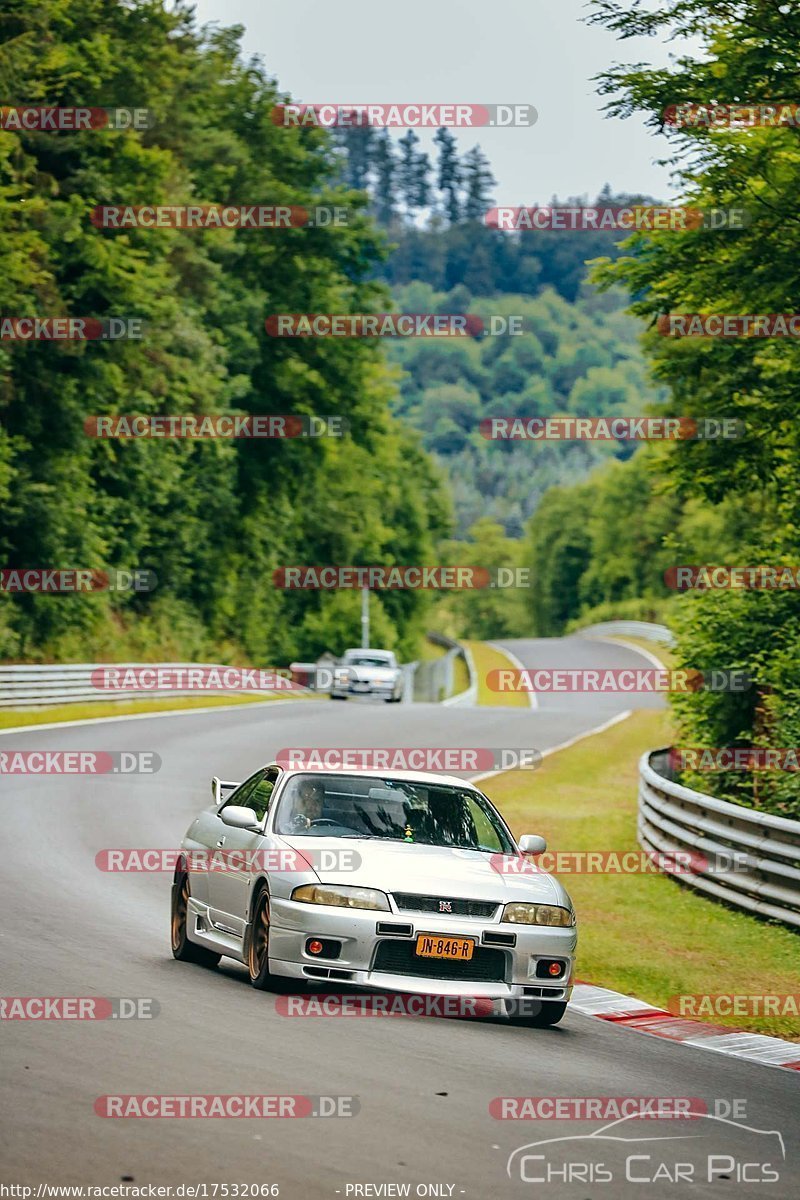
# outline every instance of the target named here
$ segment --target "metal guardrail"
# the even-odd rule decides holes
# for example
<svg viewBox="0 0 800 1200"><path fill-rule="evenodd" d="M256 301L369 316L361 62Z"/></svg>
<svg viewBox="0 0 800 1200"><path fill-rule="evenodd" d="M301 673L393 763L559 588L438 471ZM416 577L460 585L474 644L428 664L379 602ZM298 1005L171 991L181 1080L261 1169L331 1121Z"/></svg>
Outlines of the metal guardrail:
<svg viewBox="0 0 800 1200"><path fill-rule="evenodd" d="M471 652L459 642L445 635L429 631L428 640L445 648L447 652L442 660L434 660L434 665L442 664L448 672L446 688L441 702L445 706L469 706L477 704L478 685L477 676ZM452 692L454 677L454 659L461 656L465 663L469 682L467 689L453 696Z"/></svg>
<svg viewBox="0 0 800 1200"><path fill-rule="evenodd" d="M800 821L774 816L705 795L678 784L663 775L657 767L664 768L668 750L644 753L639 763L638 840L643 849L670 856L690 852L692 870L676 872L676 878L700 892L744 910L800 929Z"/></svg>
<svg viewBox="0 0 800 1200"><path fill-rule="evenodd" d="M56 704L83 703L95 701L125 701L155 698L229 694L254 694L254 689L233 688L207 689L188 688L184 690L143 688L122 690L102 689L92 685L92 672L106 668L125 669L152 668L170 670L196 668L207 670L215 666L220 670L227 669L219 664L185 663L95 663L91 664L16 664L0 666L0 708L31 708ZM307 690L295 684L285 694L298 694ZM265 697L279 694L277 690L263 693Z"/></svg>
<svg viewBox="0 0 800 1200"><path fill-rule="evenodd" d="M477 678L471 654L468 649L455 640L437 632L430 632L425 636L433 643L445 649L446 653L439 658L419 661L414 664L413 687L414 700L418 702L441 703L448 706L461 706L477 704ZM454 678L454 664L457 657L464 659L469 681L468 689L453 696Z"/></svg>
<svg viewBox="0 0 800 1200"><path fill-rule="evenodd" d="M578 631L578 636L623 636L637 637L650 641L671 646L675 645L676 639L672 633L666 626L649 622L637 621L609 621L586 627Z"/></svg>

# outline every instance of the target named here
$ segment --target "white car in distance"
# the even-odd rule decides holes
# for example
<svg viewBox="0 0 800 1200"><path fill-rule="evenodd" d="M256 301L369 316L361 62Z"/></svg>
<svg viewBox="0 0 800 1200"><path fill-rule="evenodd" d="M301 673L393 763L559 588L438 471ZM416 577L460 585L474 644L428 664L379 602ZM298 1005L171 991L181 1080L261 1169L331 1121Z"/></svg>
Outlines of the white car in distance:
<svg viewBox="0 0 800 1200"><path fill-rule="evenodd" d="M345 652L340 663L334 668L331 699L345 699L351 696L364 695L376 696L388 702L398 702L402 700L404 683L402 671L393 652L385 650L368 648L349 648Z"/></svg>

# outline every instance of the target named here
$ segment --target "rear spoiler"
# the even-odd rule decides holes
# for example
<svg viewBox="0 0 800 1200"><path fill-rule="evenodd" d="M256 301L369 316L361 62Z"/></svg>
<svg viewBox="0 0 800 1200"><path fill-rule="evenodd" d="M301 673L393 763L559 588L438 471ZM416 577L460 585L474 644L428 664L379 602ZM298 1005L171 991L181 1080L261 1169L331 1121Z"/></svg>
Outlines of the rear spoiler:
<svg viewBox="0 0 800 1200"><path fill-rule="evenodd" d="M228 781L220 780L218 776L213 776L211 780L211 789L212 795L215 805L219 806L230 794L233 790L240 786L239 782Z"/></svg>

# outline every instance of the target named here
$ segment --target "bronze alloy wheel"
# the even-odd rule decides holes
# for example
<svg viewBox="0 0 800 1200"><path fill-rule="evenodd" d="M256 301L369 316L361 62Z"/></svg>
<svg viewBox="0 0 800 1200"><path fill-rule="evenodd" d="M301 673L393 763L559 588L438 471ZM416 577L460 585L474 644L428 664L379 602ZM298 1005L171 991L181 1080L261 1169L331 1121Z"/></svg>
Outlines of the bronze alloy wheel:
<svg viewBox="0 0 800 1200"><path fill-rule="evenodd" d="M261 973L268 958L269 928L269 906L267 896L263 893L258 902L251 939L249 952L251 977L256 977Z"/></svg>
<svg viewBox="0 0 800 1200"><path fill-rule="evenodd" d="M189 894L188 876L184 876L178 888L173 905L171 923L172 945L173 954L179 950L186 940L186 929Z"/></svg>
<svg viewBox="0 0 800 1200"><path fill-rule="evenodd" d="M270 919L269 896L265 889L256 898L247 952L247 961L251 985L260 990L266 990L271 987L273 981L269 971L269 937Z"/></svg>
<svg viewBox="0 0 800 1200"><path fill-rule="evenodd" d="M182 874L173 881L171 905L171 946L173 957L179 961L188 962L210 967L216 966L222 958L220 954L190 940L188 934L190 889L188 874Z"/></svg>

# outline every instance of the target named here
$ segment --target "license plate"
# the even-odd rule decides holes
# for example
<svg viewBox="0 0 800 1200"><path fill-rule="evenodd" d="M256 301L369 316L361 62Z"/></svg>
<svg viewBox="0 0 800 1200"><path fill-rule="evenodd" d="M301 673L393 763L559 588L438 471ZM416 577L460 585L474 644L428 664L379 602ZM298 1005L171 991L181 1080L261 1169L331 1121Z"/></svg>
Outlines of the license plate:
<svg viewBox="0 0 800 1200"><path fill-rule="evenodd" d="M419 934L416 940L416 955L422 957L444 958L465 961L472 959L475 942L472 938Z"/></svg>

